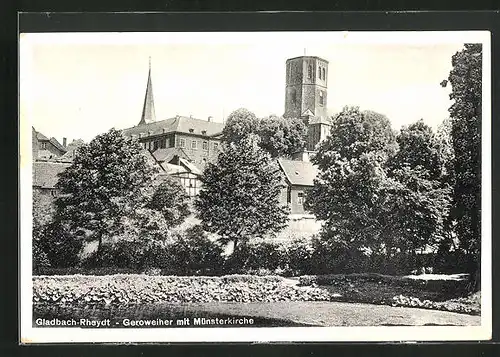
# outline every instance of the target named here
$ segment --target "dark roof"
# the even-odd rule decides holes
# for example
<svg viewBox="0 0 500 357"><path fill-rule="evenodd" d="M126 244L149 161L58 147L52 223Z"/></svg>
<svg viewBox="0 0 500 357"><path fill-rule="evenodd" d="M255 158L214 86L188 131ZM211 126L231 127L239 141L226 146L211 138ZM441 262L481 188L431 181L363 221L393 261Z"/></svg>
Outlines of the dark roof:
<svg viewBox="0 0 500 357"><path fill-rule="evenodd" d="M58 180L58 174L65 170L71 164L66 163L51 161L35 161L33 164L33 186L45 188L54 188Z"/></svg>
<svg viewBox="0 0 500 357"><path fill-rule="evenodd" d="M49 140L46 136L41 133L37 131L33 128L33 132L36 136L37 140L42 141L49 141Z"/></svg>
<svg viewBox="0 0 500 357"><path fill-rule="evenodd" d="M316 56L298 56L296 57L287 59L286 62L299 59L317 59L323 61L327 63L329 63L328 61L320 57Z"/></svg>
<svg viewBox="0 0 500 357"><path fill-rule="evenodd" d="M278 162L284 173L287 179L291 185L313 186L313 181L317 175L317 169L311 162L291 160L279 159Z"/></svg>
<svg viewBox="0 0 500 357"><path fill-rule="evenodd" d="M151 154L160 162L168 162L172 160L174 156L178 156L181 158L185 158L189 160L191 160L190 158L182 148L172 147L174 148L161 148L156 150Z"/></svg>
<svg viewBox="0 0 500 357"><path fill-rule="evenodd" d="M198 135L214 136L220 133L224 127L224 124L210 121L181 116L177 116L175 117L146 124L142 124L131 128L125 129L122 131L124 135L129 137L133 135L138 137L141 133L142 136L155 135L172 132L177 132Z"/></svg>
<svg viewBox="0 0 500 357"><path fill-rule="evenodd" d="M80 138L79 140L75 140L71 143L67 145L66 150L66 152L60 157L56 159L59 161L66 162L70 162L73 161L75 154L76 150L80 147L85 144Z"/></svg>
<svg viewBox="0 0 500 357"><path fill-rule="evenodd" d="M58 149L63 152L66 152L66 148L61 144L53 137L48 141L52 144Z"/></svg>

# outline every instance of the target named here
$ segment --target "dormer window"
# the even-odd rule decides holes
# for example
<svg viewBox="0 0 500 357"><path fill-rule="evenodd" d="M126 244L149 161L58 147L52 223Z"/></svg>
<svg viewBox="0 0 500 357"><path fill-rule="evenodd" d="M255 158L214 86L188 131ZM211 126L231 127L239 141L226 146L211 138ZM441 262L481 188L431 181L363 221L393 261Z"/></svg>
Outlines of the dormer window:
<svg viewBox="0 0 500 357"><path fill-rule="evenodd" d="M194 131L194 129L190 128L189 131L191 133L195 132Z"/></svg>
<svg viewBox="0 0 500 357"><path fill-rule="evenodd" d="M206 135L206 130L203 130L202 133L202 135Z"/></svg>

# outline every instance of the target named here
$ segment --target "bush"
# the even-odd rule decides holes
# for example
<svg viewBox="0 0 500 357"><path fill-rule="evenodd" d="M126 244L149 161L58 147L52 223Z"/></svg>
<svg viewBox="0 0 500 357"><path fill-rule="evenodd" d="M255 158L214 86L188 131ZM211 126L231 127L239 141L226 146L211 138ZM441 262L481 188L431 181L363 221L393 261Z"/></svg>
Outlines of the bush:
<svg viewBox="0 0 500 357"><path fill-rule="evenodd" d="M275 276L258 277L254 276L192 277L138 275L88 276L72 275L74 276L39 276L33 278L33 301L35 305L56 306L96 306L157 303L222 302L261 302L284 301L329 301L333 296L326 290L316 288L291 286L283 283L283 279Z"/></svg>
<svg viewBox="0 0 500 357"><path fill-rule="evenodd" d="M200 226L195 226L188 229L183 233L177 234L173 242L165 247L165 254L172 258L172 264L167 264L168 268L164 266L163 268L171 269L173 273L180 275L194 274L198 275L202 274L209 275L220 273L223 266L224 260L222 255L223 251L221 247L215 242L211 241Z"/></svg>
<svg viewBox="0 0 500 357"><path fill-rule="evenodd" d="M261 271L271 273L278 269L283 267L283 253L281 250L279 245L274 243L262 241L260 242L249 243L239 245L237 248L225 263L225 270L228 274L230 272L251 273L258 273Z"/></svg>
<svg viewBox="0 0 500 357"><path fill-rule="evenodd" d="M80 263L79 254L83 246L83 234L72 234L62 225L55 223L50 223L40 228L39 237L39 247L46 254L51 266L58 267L69 267L78 265Z"/></svg>
<svg viewBox="0 0 500 357"><path fill-rule="evenodd" d="M99 252L94 252L87 258L83 261L83 266L87 268L112 267L119 268L140 269L143 255L144 255L144 247L143 249L144 242L122 240L112 243L103 243Z"/></svg>

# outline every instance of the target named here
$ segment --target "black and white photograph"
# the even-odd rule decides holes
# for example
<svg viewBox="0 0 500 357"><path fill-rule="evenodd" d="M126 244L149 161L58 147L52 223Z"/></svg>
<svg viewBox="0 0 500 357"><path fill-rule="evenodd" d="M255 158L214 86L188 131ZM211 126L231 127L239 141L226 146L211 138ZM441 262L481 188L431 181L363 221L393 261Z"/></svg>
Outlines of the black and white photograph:
<svg viewBox="0 0 500 357"><path fill-rule="evenodd" d="M486 31L330 32L292 32L20 33L19 46L20 79L19 101L21 201L21 343L86 342L236 342L259 341L410 341L485 340L491 339L491 131L490 33Z"/></svg>

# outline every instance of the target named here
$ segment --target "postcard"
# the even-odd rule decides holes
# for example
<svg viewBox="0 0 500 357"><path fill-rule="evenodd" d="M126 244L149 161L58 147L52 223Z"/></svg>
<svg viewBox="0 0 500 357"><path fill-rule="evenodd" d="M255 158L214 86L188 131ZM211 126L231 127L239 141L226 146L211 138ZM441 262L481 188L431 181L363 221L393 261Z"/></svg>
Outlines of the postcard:
<svg viewBox="0 0 500 357"><path fill-rule="evenodd" d="M21 343L133 342L428 341L485 340L491 339L491 60L489 31L342 32L296 32L19 33L20 182Z"/></svg>

